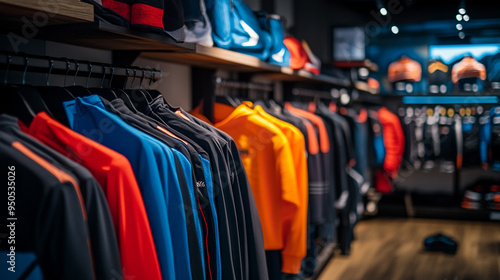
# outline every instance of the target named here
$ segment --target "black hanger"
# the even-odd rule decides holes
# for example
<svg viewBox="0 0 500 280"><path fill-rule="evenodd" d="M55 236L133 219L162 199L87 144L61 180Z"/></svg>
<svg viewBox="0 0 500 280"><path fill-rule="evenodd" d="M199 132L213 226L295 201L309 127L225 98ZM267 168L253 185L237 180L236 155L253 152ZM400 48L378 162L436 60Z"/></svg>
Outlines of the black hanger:
<svg viewBox="0 0 500 280"><path fill-rule="evenodd" d="M115 92L119 98L123 100L125 105L132 111L135 113L137 113L138 112L128 95L127 95L123 89L115 89ZM130 69L128 68L126 68L126 78L124 79L123 88L125 88L127 83L128 78L130 74Z"/></svg>
<svg viewBox="0 0 500 280"><path fill-rule="evenodd" d="M221 85L222 86L216 87L215 98L215 102L218 103L227 105L232 107L236 107L240 104L235 100L230 92L235 92L237 87L232 85L233 82L229 81L223 83L222 84L220 80L222 78L217 77L215 83L217 84L221 83Z"/></svg>
<svg viewBox="0 0 500 280"><path fill-rule="evenodd" d="M74 84L72 86L68 87L67 86L67 90L74 96L77 97L83 97L88 96L92 94L88 89L88 83L92 74L93 70L93 67L91 63L92 62L88 62L89 72L88 77L87 75L86 85L85 87L81 86L78 86Z"/></svg>
<svg viewBox="0 0 500 280"><path fill-rule="evenodd" d="M90 88L89 90L92 94L96 94L105 99L110 101L119 98L116 94L112 89L108 88L103 88L105 79L106 77L107 68L104 64L102 65L103 69L103 76L101 81L100 88ZM113 71L114 73L114 67L113 69L112 67Z"/></svg>
<svg viewBox="0 0 500 280"><path fill-rule="evenodd" d="M26 75L29 64L29 58L25 56L25 67L22 80L22 85L2 86L1 89L1 97L2 101L0 107L0 112L9 114L18 117L24 124L29 126L36 114L42 111L50 112L39 94L34 87L26 85Z"/></svg>
<svg viewBox="0 0 500 280"><path fill-rule="evenodd" d="M24 123L24 124L29 126L36 114L35 110L31 108L29 103L23 96L19 94L18 90L13 86L0 85L0 89L2 92L0 99L0 113L8 114L16 117Z"/></svg>
<svg viewBox="0 0 500 280"><path fill-rule="evenodd" d="M153 81L156 81L156 70L154 69L150 69L151 73L151 77L149 79L148 89L146 90L149 95L153 100L157 98L159 97L157 96L162 96L161 92L157 91L159 90L151 89L151 85Z"/></svg>
<svg viewBox="0 0 500 280"><path fill-rule="evenodd" d="M65 88L67 79L70 69L70 63L68 59L66 59L66 72L64 80L64 87L49 86L47 87L37 87L38 92L45 102L51 111L54 118L63 124L69 127L69 123L64 106L63 107L63 102L73 100L74 96ZM76 70L75 75L75 78L77 74L79 67L75 59Z"/></svg>
<svg viewBox="0 0 500 280"><path fill-rule="evenodd" d="M132 68L133 72L134 72L134 76L129 89L123 91L127 94L137 111L145 113L149 107L149 100L145 93L140 89L132 89L132 85L135 80L137 76L137 68ZM141 79L141 83L142 81L144 79Z"/></svg>
<svg viewBox="0 0 500 280"><path fill-rule="evenodd" d="M145 69L143 68L141 68L142 75L140 81L140 85L139 89L147 100L149 105L153 100L152 96L144 89L143 88L143 83L145 76Z"/></svg>

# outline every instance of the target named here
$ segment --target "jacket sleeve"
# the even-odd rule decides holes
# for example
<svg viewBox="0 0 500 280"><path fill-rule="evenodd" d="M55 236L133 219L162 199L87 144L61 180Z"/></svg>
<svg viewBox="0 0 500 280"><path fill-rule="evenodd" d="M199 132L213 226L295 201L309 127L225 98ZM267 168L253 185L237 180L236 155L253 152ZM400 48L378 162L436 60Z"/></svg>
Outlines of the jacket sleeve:
<svg viewBox="0 0 500 280"><path fill-rule="evenodd" d="M298 213L298 209L302 207L298 192L296 173L293 161L290 145L284 135L277 141L279 148L275 148L276 154L276 165L277 171L280 176L280 180L282 193L282 207L281 209L283 214L282 221L284 240L283 248L281 253L282 257L282 272L287 273L296 274L300 271L302 260L306 253L306 244L303 239L304 237L302 231L304 227L301 217Z"/></svg>

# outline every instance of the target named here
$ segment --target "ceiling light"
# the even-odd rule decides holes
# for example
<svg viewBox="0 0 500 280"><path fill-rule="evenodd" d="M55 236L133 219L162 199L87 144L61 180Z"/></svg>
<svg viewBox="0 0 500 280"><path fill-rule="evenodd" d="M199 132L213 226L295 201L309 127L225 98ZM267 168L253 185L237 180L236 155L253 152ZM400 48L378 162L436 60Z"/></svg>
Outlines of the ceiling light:
<svg viewBox="0 0 500 280"><path fill-rule="evenodd" d="M459 31L459 35L460 39L464 39L465 38L465 34L462 30L460 33Z"/></svg>
<svg viewBox="0 0 500 280"><path fill-rule="evenodd" d="M393 34L398 34L399 32L399 28L397 26L393 26L392 25L391 30Z"/></svg>
<svg viewBox="0 0 500 280"><path fill-rule="evenodd" d="M466 13L463 17L464 22L465 21L469 21L470 18L469 17Z"/></svg>
<svg viewBox="0 0 500 280"><path fill-rule="evenodd" d="M462 15L458 14L456 16L457 21L461 21L462 19Z"/></svg>
<svg viewBox="0 0 500 280"><path fill-rule="evenodd" d="M466 10L463 8L461 8L458 10L461 15L462 13L462 15L466 13Z"/></svg>
<svg viewBox="0 0 500 280"><path fill-rule="evenodd" d="M384 7L380 8L379 12L380 10L380 15L381 13L384 17L385 16L387 15L387 11L386 8L382 8Z"/></svg>
<svg viewBox="0 0 500 280"><path fill-rule="evenodd" d="M461 29L462 31L463 27L460 23L458 24L456 24L456 29L460 31Z"/></svg>

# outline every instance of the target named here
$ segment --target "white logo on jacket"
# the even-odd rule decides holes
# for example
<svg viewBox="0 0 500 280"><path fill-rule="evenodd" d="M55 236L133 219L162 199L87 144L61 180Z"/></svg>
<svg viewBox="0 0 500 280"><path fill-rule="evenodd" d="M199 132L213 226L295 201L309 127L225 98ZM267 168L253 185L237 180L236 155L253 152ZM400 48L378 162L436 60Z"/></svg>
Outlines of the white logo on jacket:
<svg viewBox="0 0 500 280"><path fill-rule="evenodd" d="M275 61L279 62L283 62L284 58L285 50L284 48L280 48L282 49L277 53L273 54L272 57Z"/></svg>
<svg viewBox="0 0 500 280"><path fill-rule="evenodd" d="M249 47L256 46L258 42L260 37L259 36L251 27L242 20L240 20L240 23L244 30L250 37L248 41L241 44L243 46Z"/></svg>

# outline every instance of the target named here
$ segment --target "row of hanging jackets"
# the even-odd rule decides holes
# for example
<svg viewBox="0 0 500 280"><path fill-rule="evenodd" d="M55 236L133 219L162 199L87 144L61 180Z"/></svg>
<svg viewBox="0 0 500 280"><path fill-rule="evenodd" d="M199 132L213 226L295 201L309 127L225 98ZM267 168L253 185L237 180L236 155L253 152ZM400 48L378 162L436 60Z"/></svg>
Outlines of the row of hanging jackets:
<svg viewBox="0 0 500 280"><path fill-rule="evenodd" d="M329 106L324 104L289 102L282 106L271 100L251 102L245 100L239 105L229 102L213 104L213 122L204 116L202 105L193 110L192 114L228 134L235 140L255 198L262 226L270 279L280 279L283 273L311 276L315 268L315 263L306 260L314 259L318 251L331 242L337 242L343 253L349 253L354 226L364 210L362 197L372 185L372 169L378 167L382 177L396 177L405 144L399 119L385 108L364 109L360 108L342 108L339 113L333 104ZM387 188L382 181L382 189Z"/></svg>
<svg viewBox="0 0 500 280"><path fill-rule="evenodd" d="M388 178L397 176L404 143L398 118L385 108L342 108L338 114L333 106L289 103L283 108L262 102L260 107L245 103L236 108L217 104L215 127L206 123L198 112L193 112L199 119L178 108L171 107L156 91L109 89L89 89L81 87L33 87L23 86L2 86L4 102L0 105L1 117L2 166L15 169L17 189L17 241L23 254L18 254L18 263L31 265L18 268L18 273L39 279L105 279L133 277L138 279L273 279L282 273L311 275L315 267L305 257L316 257L317 249L336 239L344 253L348 253L354 225L362 212L361 197L372 183L370 169L376 166L375 185L379 191L391 191ZM9 252L8 242L0 242L1 251Z"/></svg>
<svg viewBox="0 0 500 280"><path fill-rule="evenodd" d="M450 173L463 167L481 167L486 168L490 166L495 170L500 170L500 127L500 107L494 107L486 111L482 106L462 107L457 111L453 108L448 108L441 106L430 107L424 106L420 107L412 107L400 108L399 113L407 140L404 156L403 169L408 170L420 169L428 171L438 168L442 172Z"/></svg>
<svg viewBox="0 0 500 280"><path fill-rule="evenodd" d="M181 109L169 106L159 94L154 100L151 95L159 92L139 90L126 93L122 90L48 87L4 86L2 92L11 99L1 109L6 114L0 115L0 161L3 169L15 168L16 235L17 273L35 279L268 279L261 225L255 201L238 151L232 138L225 133L195 118ZM1 249L7 253L12 250L4 237L10 234L3 227ZM2 279L12 279L12 275L2 270ZM6 211L2 211L1 219L7 221Z"/></svg>

